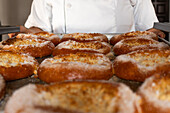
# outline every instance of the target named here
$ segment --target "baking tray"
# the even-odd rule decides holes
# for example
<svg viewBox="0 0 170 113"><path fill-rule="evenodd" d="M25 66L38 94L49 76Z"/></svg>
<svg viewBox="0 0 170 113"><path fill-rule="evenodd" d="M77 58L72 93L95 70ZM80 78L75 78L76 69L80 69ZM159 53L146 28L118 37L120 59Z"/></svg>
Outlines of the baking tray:
<svg viewBox="0 0 170 113"><path fill-rule="evenodd" d="M3 112L5 105L9 98L15 90L19 89L19 88L31 83L34 84L47 84L34 76L36 75L32 75L32 76L26 78L13 81L6 82L6 90L5 90L6 92L4 97L0 102L0 113L4 113ZM143 82L137 82L133 81L125 80L119 78L114 75L113 76L110 80L107 81L109 81L118 82L126 84L128 86L135 92L142 83ZM45 59L53 56L46 56L48 57L37 58L37 61L40 63ZM109 40L112 36L117 35L115 34L106 34ZM58 37L62 37L64 35L62 34L56 34L60 36ZM166 43L168 43L164 40L160 40L162 41ZM113 60L115 57L116 56L113 56Z"/></svg>
<svg viewBox="0 0 170 113"><path fill-rule="evenodd" d="M158 41L163 42L170 46L170 42L166 40L165 39L158 36Z"/></svg>
<svg viewBox="0 0 170 113"><path fill-rule="evenodd" d="M170 33L170 23L166 22L163 23L155 22L153 28L158 29L163 31L168 32Z"/></svg>
<svg viewBox="0 0 170 113"><path fill-rule="evenodd" d="M20 32L20 27L18 26L0 26L0 35L4 34L13 33Z"/></svg>

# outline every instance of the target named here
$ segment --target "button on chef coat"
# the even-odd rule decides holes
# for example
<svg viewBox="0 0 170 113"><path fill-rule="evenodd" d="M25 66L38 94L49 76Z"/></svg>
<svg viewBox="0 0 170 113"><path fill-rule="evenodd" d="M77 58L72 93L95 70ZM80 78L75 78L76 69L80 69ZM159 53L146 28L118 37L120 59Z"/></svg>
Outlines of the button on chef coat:
<svg viewBox="0 0 170 113"><path fill-rule="evenodd" d="M57 33L63 33L84 32L88 32L111 33L121 33L138 30L143 31L153 27L153 22L158 22L151 0L33 0L31 11L31 12L25 24L26 27L28 28L33 26L38 27L44 30L45 31Z"/></svg>

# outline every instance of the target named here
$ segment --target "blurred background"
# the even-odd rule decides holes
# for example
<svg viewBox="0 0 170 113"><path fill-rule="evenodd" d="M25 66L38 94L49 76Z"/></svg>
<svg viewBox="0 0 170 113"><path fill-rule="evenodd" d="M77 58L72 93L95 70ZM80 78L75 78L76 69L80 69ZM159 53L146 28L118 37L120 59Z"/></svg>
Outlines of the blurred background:
<svg viewBox="0 0 170 113"><path fill-rule="evenodd" d="M0 0L0 19L1 25L5 25L4 26L8 25L12 26L19 25L24 25L25 21L26 21L28 16L30 12L31 6L33 0ZM7 35L3 35L2 38L3 41L5 39L9 37Z"/></svg>
<svg viewBox="0 0 170 113"><path fill-rule="evenodd" d="M30 12L31 6L31 4L33 0L0 0L0 19L1 25L24 25L25 22ZM170 4L169 0L152 0L157 16L160 22L169 22L170 20L170 13L169 8ZM170 40L169 34L167 33L166 32L167 37L165 38L168 40ZM7 35L3 35L3 39L7 38Z"/></svg>
<svg viewBox="0 0 170 113"><path fill-rule="evenodd" d="M30 12L32 0L0 0L0 20L2 25L23 25L25 22Z"/></svg>

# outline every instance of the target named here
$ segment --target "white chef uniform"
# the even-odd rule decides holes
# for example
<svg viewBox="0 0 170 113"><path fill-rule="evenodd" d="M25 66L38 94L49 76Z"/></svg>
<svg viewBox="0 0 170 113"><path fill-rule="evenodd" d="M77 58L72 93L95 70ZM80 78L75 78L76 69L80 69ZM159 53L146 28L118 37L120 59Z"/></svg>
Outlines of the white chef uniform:
<svg viewBox="0 0 170 113"><path fill-rule="evenodd" d="M25 24L27 28L34 26L38 27L44 30L45 31L57 33L63 33L84 32L89 32L112 33L122 33L132 31L139 30L143 31L153 27L153 22L158 22L151 0L33 0L31 11L31 12Z"/></svg>

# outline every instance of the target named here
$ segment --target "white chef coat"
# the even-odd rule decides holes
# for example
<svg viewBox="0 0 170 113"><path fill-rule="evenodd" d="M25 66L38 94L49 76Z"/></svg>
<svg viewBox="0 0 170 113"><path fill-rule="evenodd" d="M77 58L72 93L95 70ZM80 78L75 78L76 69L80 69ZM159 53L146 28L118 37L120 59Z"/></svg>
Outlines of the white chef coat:
<svg viewBox="0 0 170 113"><path fill-rule="evenodd" d="M87 32L110 33L121 33L138 30L143 31L153 27L153 22L158 22L151 0L33 0L31 11L31 12L25 24L27 28L34 26L38 27L44 30L45 31L56 33L66 33L83 32Z"/></svg>

